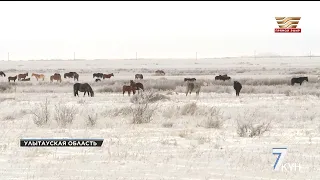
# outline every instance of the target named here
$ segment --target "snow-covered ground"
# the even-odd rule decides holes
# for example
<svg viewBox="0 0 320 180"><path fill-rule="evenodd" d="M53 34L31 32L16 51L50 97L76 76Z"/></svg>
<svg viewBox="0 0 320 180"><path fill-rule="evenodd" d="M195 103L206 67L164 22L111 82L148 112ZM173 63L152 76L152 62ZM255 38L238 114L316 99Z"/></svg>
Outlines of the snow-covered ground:
<svg viewBox="0 0 320 180"><path fill-rule="evenodd" d="M0 77L2 90L0 97L0 179L81 179L85 180L130 179L232 179L239 180L262 179L320 179L320 97L318 77L320 64L320 58L272 58L266 59L226 58L226 59L186 60L173 59L157 60L113 60L79 61L0 61L0 71L4 71L9 77L20 73L29 72L29 77L33 73L43 73L47 76L44 82L38 82L32 77L32 82L18 82L9 84L6 77ZM154 94L163 94L167 99L150 102L144 112L150 122L136 124L132 122L141 105L134 103L135 96L122 95L121 89L137 72L144 75L145 94L152 90ZM103 147L19 147L19 138L104 138ZM61 83L50 83L48 77L55 72L65 73L73 70L79 73L81 82L89 82L95 92L95 97L74 97L72 91L73 79L63 79ZM206 82L197 98L194 93L185 97L183 77L195 77L199 81ZM283 163L289 163L283 171L272 170L277 156L272 154L272 148L287 147L288 151ZM63 128L57 121L58 108L74 115L72 123ZM260 135L249 137L251 130L241 135L238 130L245 125L251 125L258 130L257 125L262 125L261 129L268 129ZM35 124L35 114L39 114L46 106L49 110L49 122L40 126ZM114 77L96 83L92 77L93 72L114 73ZM297 76L309 76L309 82L293 86L289 86L290 79ZM239 98L235 96L231 81L236 79L242 83L243 90ZM230 82L216 82L213 77L226 72L232 78ZM166 76L154 76L153 72L159 68L166 72ZM289 165L300 164L300 169L290 169ZM88 125L89 117L97 122L92 126Z"/></svg>

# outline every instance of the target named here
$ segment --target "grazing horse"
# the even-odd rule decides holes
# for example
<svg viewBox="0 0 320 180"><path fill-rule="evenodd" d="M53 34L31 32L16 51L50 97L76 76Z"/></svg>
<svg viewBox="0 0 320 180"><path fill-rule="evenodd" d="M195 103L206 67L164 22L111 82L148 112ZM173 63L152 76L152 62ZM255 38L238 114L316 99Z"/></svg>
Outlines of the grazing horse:
<svg viewBox="0 0 320 180"><path fill-rule="evenodd" d="M0 71L0 75L2 78L2 76L6 77L6 74L2 71Z"/></svg>
<svg viewBox="0 0 320 180"><path fill-rule="evenodd" d="M103 78L103 73L94 73L93 76L93 78L97 77L98 78Z"/></svg>
<svg viewBox="0 0 320 180"><path fill-rule="evenodd" d="M144 87L142 83L136 83L132 80L130 80L130 86L134 87L136 91L137 90L138 90L138 94L139 94L139 90L142 89L144 92Z"/></svg>
<svg viewBox="0 0 320 180"><path fill-rule="evenodd" d="M30 78L24 78L26 79L21 79L21 81L30 81Z"/></svg>
<svg viewBox="0 0 320 180"><path fill-rule="evenodd" d="M22 80L20 79L25 79L28 75L28 73L24 73L26 74L19 74L18 77L18 81Z"/></svg>
<svg viewBox="0 0 320 180"><path fill-rule="evenodd" d="M98 78L94 80L96 81L94 82L98 82L102 80Z"/></svg>
<svg viewBox="0 0 320 180"><path fill-rule="evenodd" d="M60 84L62 82L61 75L57 73L53 74L55 75L50 76L50 82L53 82L53 80L57 80L57 82L60 81Z"/></svg>
<svg viewBox="0 0 320 180"><path fill-rule="evenodd" d="M184 82L189 81L196 81L196 78L184 78Z"/></svg>
<svg viewBox="0 0 320 180"><path fill-rule="evenodd" d="M131 86L124 85L123 88L123 97L124 95L124 94L127 90L129 97L131 93L132 90L133 94L137 93L136 92L136 87L134 87L130 85Z"/></svg>
<svg viewBox="0 0 320 180"><path fill-rule="evenodd" d="M84 92L84 97L86 94L87 93L88 93L88 97L90 92L90 96L93 97L94 97L94 93L91 87L88 83L75 83L73 87L74 93L75 98L77 95L79 98L78 91L83 92Z"/></svg>
<svg viewBox="0 0 320 180"><path fill-rule="evenodd" d="M241 82L240 84L238 81L234 81L234 85L233 86L236 92L236 96L239 96L240 92L242 88Z"/></svg>
<svg viewBox="0 0 320 180"><path fill-rule="evenodd" d="M162 70L158 70L154 72L158 75L165 75L165 72Z"/></svg>
<svg viewBox="0 0 320 180"><path fill-rule="evenodd" d="M295 83L299 83L300 85L300 87L303 81L307 81L308 83L308 77L299 77L297 78L293 78L291 79L291 83L292 87Z"/></svg>
<svg viewBox="0 0 320 180"><path fill-rule="evenodd" d="M103 79L108 78L112 78L110 77L115 75L113 73L109 74L103 74Z"/></svg>
<svg viewBox="0 0 320 180"><path fill-rule="evenodd" d="M136 74L135 77L135 79L143 79L143 75L141 74Z"/></svg>
<svg viewBox="0 0 320 180"><path fill-rule="evenodd" d="M194 89L196 93L196 96L198 96L201 89L201 85L199 83L189 82L188 82L187 86L187 90L186 95L186 97L188 93L192 94L191 93Z"/></svg>
<svg viewBox="0 0 320 180"><path fill-rule="evenodd" d="M17 80L17 75L13 77L9 76L8 79L9 83L11 80L15 82L16 78Z"/></svg>
<svg viewBox="0 0 320 180"><path fill-rule="evenodd" d="M44 81L45 76L42 74L38 74L32 73L32 76L30 77L34 76L37 80L38 82L38 79L42 79Z"/></svg>
<svg viewBox="0 0 320 180"><path fill-rule="evenodd" d="M226 75L218 75L220 76L216 76L215 79L216 80L221 80L226 81L224 80L229 80L232 78Z"/></svg>
<svg viewBox="0 0 320 180"><path fill-rule="evenodd" d="M74 76L74 72L69 72L64 74L64 78L73 78Z"/></svg>

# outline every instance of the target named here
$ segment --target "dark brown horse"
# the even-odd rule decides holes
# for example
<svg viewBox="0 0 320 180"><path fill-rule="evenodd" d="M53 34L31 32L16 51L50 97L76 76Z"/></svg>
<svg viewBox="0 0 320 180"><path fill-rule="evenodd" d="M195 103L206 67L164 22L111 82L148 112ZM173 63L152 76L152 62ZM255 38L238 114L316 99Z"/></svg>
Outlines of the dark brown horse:
<svg viewBox="0 0 320 180"><path fill-rule="evenodd" d="M24 73L26 74L18 74L18 81L22 80L20 79L25 79L28 75L28 73Z"/></svg>
<svg viewBox="0 0 320 180"><path fill-rule="evenodd" d="M79 74L75 72L69 72L64 74L64 78L74 78L74 82L76 79L78 82L79 78Z"/></svg>
<svg viewBox="0 0 320 180"><path fill-rule="evenodd" d="M8 79L9 83L11 81L14 81L15 82L17 78L17 75L13 77L9 76Z"/></svg>
<svg viewBox="0 0 320 180"><path fill-rule="evenodd" d="M93 73L93 78L97 77L98 78L103 78L103 73Z"/></svg>
<svg viewBox="0 0 320 180"><path fill-rule="evenodd" d="M109 74L103 74L103 79L108 78L112 78L110 77L115 75L113 73Z"/></svg>
<svg viewBox="0 0 320 180"><path fill-rule="evenodd" d="M187 81L196 81L196 78L184 78L185 83Z"/></svg>
<svg viewBox="0 0 320 180"><path fill-rule="evenodd" d="M30 78L24 78L26 79L21 79L21 81L30 81Z"/></svg>
<svg viewBox="0 0 320 180"><path fill-rule="evenodd" d="M6 77L6 74L2 71L0 71L0 76L3 77L1 76Z"/></svg>
<svg viewBox="0 0 320 180"><path fill-rule="evenodd" d="M234 86L233 86L236 92L236 96L240 96L239 95L242 88L241 82L240 84L238 81L234 81Z"/></svg>
<svg viewBox="0 0 320 180"><path fill-rule="evenodd" d="M139 90L141 90L141 88L144 92L144 87L142 83L136 83L132 80L130 80L130 86L134 87L136 91L137 90L138 90L138 94L139 94Z"/></svg>
<svg viewBox="0 0 320 180"><path fill-rule="evenodd" d="M141 74L136 74L135 77L135 79L143 79L143 75Z"/></svg>
<svg viewBox="0 0 320 180"><path fill-rule="evenodd" d="M123 96L125 92L128 92L129 97L130 95L132 90L133 94L137 93L136 92L136 88L131 86L124 85L123 88Z"/></svg>
<svg viewBox="0 0 320 180"><path fill-rule="evenodd" d="M53 82L53 80L57 80L57 82L60 81L60 84L62 82L61 75L57 73L53 74L55 75L50 76L50 82Z"/></svg>
<svg viewBox="0 0 320 180"><path fill-rule="evenodd" d="M93 97L94 97L94 92L91 87L88 83L75 83L73 87L74 93L75 98L77 95L79 98L78 91L83 92L84 92L84 97L86 94L87 93L88 93L88 97L90 92L90 96Z"/></svg>
<svg viewBox="0 0 320 180"><path fill-rule="evenodd" d="M224 80L229 80L232 78L226 75L218 75L220 76L216 76L215 79L216 80L221 80L226 81Z"/></svg>
<svg viewBox="0 0 320 180"><path fill-rule="evenodd" d="M162 70L158 70L154 72L158 75L165 75L165 72Z"/></svg>
<svg viewBox="0 0 320 180"><path fill-rule="evenodd" d="M303 81L307 81L308 83L308 77L299 77L297 78L292 78L291 80L291 84L292 86L296 83L300 84L300 87L302 85Z"/></svg>
<svg viewBox="0 0 320 180"><path fill-rule="evenodd" d="M94 82L98 82L102 80L98 78L94 80L96 81Z"/></svg>

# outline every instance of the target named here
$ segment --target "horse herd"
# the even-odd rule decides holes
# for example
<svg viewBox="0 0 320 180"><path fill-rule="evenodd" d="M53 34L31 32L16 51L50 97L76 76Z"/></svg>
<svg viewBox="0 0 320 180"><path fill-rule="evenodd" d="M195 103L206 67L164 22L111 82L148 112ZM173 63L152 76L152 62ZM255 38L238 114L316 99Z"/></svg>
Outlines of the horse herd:
<svg viewBox="0 0 320 180"><path fill-rule="evenodd" d="M144 85L138 81L137 83L130 79L129 84L122 87L123 96L126 91L130 97L131 91L134 95L137 90L139 95L140 90L144 91ZM92 97L95 95L91 87L88 83L74 83L74 96L79 96L77 91L84 92L84 97L88 93ZM196 82L196 78L184 78L184 81L187 82L187 87L186 96L194 90L197 96L198 96L200 92L201 88L201 84ZM15 76L8 77L8 82L13 81L15 82L17 78L19 81L30 81L30 78L27 78L28 72L23 74L19 74ZM95 82L101 81L100 77L104 79L111 78L114 74L93 73L93 78L96 78ZM292 87L295 83L302 85L303 81L308 81L308 77L299 77L297 78L292 78L291 83ZM68 72L64 74L64 78L73 78L75 82L76 80L79 81L79 74L75 72ZM242 86L240 82L234 81L233 86L236 92L236 96L239 96ZM50 82L53 82L55 80L58 82L62 82L61 74L56 73L50 76ZM224 81L232 79L227 74L215 76L215 80L219 80ZM37 80L42 79L43 82L46 75L32 73L31 77L35 77ZM135 74L135 79L143 79L143 74ZM161 75L165 75L164 71L160 70L156 70L156 74ZM0 76L6 77L6 74L2 71L0 71Z"/></svg>

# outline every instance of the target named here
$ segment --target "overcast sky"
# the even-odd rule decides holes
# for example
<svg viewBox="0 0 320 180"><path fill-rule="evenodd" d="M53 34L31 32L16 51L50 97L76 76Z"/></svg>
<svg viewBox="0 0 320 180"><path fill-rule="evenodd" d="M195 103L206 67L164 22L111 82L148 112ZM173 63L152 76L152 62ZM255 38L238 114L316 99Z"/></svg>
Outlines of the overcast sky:
<svg viewBox="0 0 320 180"><path fill-rule="evenodd" d="M50 59L73 59L73 53L76 52L76 58L83 59L134 58L137 51L140 58L193 58L198 51L198 58L253 55L255 49L259 53L271 52L282 55L306 55L310 50L314 54L320 55L320 26L318 22L320 2L212 2L150 2L55 2L0 2L0 60L6 59L9 51L11 60ZM302 17L297 27L302 29L302 33L274 33L274 28L278 27L275 16L298 16Z"/></svg>

